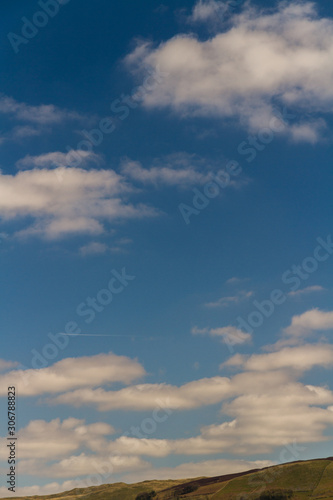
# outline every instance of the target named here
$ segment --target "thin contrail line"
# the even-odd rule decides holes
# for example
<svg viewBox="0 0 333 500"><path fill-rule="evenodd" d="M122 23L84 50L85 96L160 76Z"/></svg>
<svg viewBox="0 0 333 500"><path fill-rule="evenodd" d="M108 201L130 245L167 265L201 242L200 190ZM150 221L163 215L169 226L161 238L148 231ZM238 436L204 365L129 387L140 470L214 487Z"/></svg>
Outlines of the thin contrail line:
<svg viewBox="0 0 333 500"><path fill-rule="evenodd" d="M96 337L94 336L103 337L119 337L134 338L149 339L156 338L160 338L158 337L146 337L134 335L125 335L105 334L84 334L66 333L62 333L61 331L60 335L67 336L76 336L74 337L81 336L87 336L92 337L90 336Z"/></svg>

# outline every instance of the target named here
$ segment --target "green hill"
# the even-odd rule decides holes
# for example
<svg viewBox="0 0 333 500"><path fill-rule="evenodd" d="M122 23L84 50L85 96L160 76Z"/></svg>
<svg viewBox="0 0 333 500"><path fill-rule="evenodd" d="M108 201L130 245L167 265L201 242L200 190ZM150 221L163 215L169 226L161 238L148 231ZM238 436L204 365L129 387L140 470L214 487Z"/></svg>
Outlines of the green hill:
<svg viewBox="0 0 333 500"><path fill-rule="evenodd" d="M26 497L26 500L134 500L170 500L181 499L204 500L285 500L290 498L294 500L333 500L333 457L329 458L289 463L258 470L252 470L243 473L189 480L149 481L128 485L124 483L109 484L100 486L74 490L57 495Z"/></svg>

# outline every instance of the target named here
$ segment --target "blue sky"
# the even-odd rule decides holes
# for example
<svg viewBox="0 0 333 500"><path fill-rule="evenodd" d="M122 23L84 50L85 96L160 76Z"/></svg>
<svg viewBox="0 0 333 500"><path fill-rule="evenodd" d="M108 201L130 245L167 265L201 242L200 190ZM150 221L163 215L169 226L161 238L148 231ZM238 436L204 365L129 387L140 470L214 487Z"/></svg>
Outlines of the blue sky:
<svg viewBox="0 0 333 500"><path fill-rule="evenodd" d="M127 2L19 2L2 6L0 132L0 241L1 357L2 445L7 438L6 407L7 386L16 385L18 396L19 475L17 485L19 495L50 493L97 483L222 474L278 462L330 456L333 416L332 370L333 352L330 335L333 328L332 291L332 97L333 8L323 2L221 2L217 1ZM7 451L1 446L1 472L7 472ZM7 484L2 481L0 495L8 496Z"/></svg>

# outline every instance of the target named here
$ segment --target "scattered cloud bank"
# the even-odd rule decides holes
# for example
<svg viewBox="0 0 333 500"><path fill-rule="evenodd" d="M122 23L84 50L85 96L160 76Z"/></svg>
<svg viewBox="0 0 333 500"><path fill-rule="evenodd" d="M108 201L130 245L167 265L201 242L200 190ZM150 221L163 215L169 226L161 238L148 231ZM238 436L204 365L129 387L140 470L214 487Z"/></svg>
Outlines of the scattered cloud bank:
<svg viewBox="0 0 333 500"><path fill-rule="evenodd" d="M201 471L221 467L218 473L250 468L250 463L240 458L248 455L268 453L296 442L298 446L311 443L318 443L331 439L324 432L333 425L333 393L327 386L305 384L301 380L305 373L315 367L331 369L333 365L333 345L317 343L278 347L272 352L243 356L238 354L221 364L220 369L237 371L234 375L199 379L179 386L167 384L132 384L146 374L144 368L135 360L112 354L62 360L47 368L32 370L14 370L13 362L1 361L0 366L8 372L0 375L0 387L5 388L13 384L18 386L21 396L48 396L39 402L48 405L59 404L78 407L88 406L101 412L122 411L144 412L143 419L135 419L129 429L114 429L112 425L99 421L88 424L82 420L71 418L65 420L33 421L20 431L21 472L25 474L60 479L78 477L91 474L91 463L102 470L110 466L113 472L138 481L142 476L155 478L197 476L200 465L193 462L185 463L173 469L167 467L157 468L147 461L147 457L162 458L172 455L200 456L221 453L241 457L235 460L203 461ZM189 437L159 438L147 424L162 425L174 411L179 412L221 403L220 410L212 424L201 428L195 435ZM311 332L333 328L332 312L312 310L292 318L289 335ZM241 333L228 327L213 329L193 329L193 334L204 334L219 338L231 333L235 335ZM107 387L116 381L128 386L111 390ZM50 489L64 487L52 482ZM4 451L0 458L5 458Z"/></svg>
<svg viewBox="0 0 333 500"><path fill-rule="evenodd" d="M71 150L66 153L56 151L33 156L28 155L15 162L19 171L15 174L5 174L0 171L0 216L3 223L10 221L16 224L15 236L23 238L35 236L50 239L57 239L78 235L89 235L95 237L106 233L106 224L114 224L123 221L155 217L161 214L158 209L143 203L132 203L130 198L142 193L142 186L151 186L155 189L172 187L182 189L190 189L196 185L201 185L211 180L211 175L219 166L195 154L177 153L154 159L149 168L145 168L138 162L126 159L121 163L118 174L114 169L99 168L102 161L101 156L91 151ZM109 250L113 253L125 252L126 245L120 242L108 247L102 243L90 242L79 250L83 255L103 253Z"/></svg>
<svg viewBox="0 0 333 500"><path fill-rule="evenodd" d="M215 116L235 119L252 131L267 127L275 120L275 107L285 107L305 116L294 123L285 123L284 131L289 133L293 139L314 142L318 140L325 126L325 121L315 113L332 113L333 77L331 58L333 47L333 19L319 17L314 2L294 2L290 4L280 1L275 11L246 7L239 15L232 15L230 28L206 40L200 40L193 35L178 35L155 47L149 43L141 43L126 59L127 64L135 72L139 67L157 69L168 75L158 86L145 96L144 105L150 108L169 108L184 117L195 116ZM217 2L199 2L194 11L196 19L210 18ZM313 118L305 117L309 112Z"/></svg>

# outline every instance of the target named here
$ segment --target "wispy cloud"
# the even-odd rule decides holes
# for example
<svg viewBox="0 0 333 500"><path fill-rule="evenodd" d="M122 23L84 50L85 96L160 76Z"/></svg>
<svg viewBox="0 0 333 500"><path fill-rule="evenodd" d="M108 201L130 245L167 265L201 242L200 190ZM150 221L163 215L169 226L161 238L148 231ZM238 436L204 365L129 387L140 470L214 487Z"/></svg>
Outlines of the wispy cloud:
<svg viewBox="0 0 333 500"><path fill-rule="evenodd" d="M82 167L92 163L101 163L101 157L97 154L90 151L76 150L71 150L67 153L59 152L57 151L35 156L28 155L16 162L16 167L19 169L42 168L66 167L71 166L72 159L79 160Z"/></svg>
<svg viewBox="0 0 333 500"><path fill-rule="evenodd" d="M235 327L231 326L216 328L212 329L206 328L201 329L196 327L192 328L191 333L194 335L208 335L212 337L220 338L222 342L223 342L231 346L244 344L245 343L251 342L252 338L251 334L246 333L239 329Z"/></svg>
<svg viewBox="0 0 333 500"><path fill-rule="evenodd" d="M227 307L231 305L235 305L239 303L252 297L254 293L253 291L243 291L245 290L238 292L236 295L232 296L228 296L222 297L216 301L207 303L205 305L206 307L211 308Z"/></svg>
<svg viewBox="0 0 333 500"><path fill-rule="evenodd" d="M75 120L82 119L82 116L75 112L61 109L52 104L46 105L40 105L36 106L17 101L14 99L3 94L0 94L0 113L7 115L18 121L27 122L40 125L48 125L59 124L67 120Z"/></svg>
<svg viewBox="0 0 333 500"><path fill-rule="evenodd" d="M83 246L79 249L81 255L84 256L99 255L104 254L109 252L114 254L127 253L128 251L128 247L132 242L132 240L125 238L121 238L116 240L113 244L109 245L105 243L93 241Z"/></svg>
<svg viewBox="0 0 333 500"><path fill-rule="evenodd" d="M91 242L81 247L80 250L81 255L85 256L90 255L98 255L106 253L108 249L108 247L106 244L98 242Z"/></svg>
<svg viewBox="0 0 333 500"><path fill-rule="evenodd" d="M242 278L236 277L232 277L226 281L226 285L227 284L235 285L243 282L248 281L248 278Z"/></svg>
<svg viewBox="0 0 333 500"><path fill-rule="evenodd" d="M170 187L174 186L179 187L189 187L198 184L202 184L208 181L209 177L207 171L207 160L201 158L196 155L191 155L184 153L176 153L178 154L169 155L163 158L155 159L149 168L144 168L140 162L134 161L127 159L123 161L121 168L122 173L132 180L144 184L150 184L156 187Z"/></svg>
<svg viewBox="0 0 333 500"><path fill-rule="evenodd" d="M310 286L296 291L292 291L287 294L291 297L297 298L300 297L304 295L308 295L312 293L322 292L326 289L321 286Z"/></svg>
<svg viewBox="0 0 333 500"><path fill-rule="evenodd" d="M209 22L215 24L216 20L221 21L225 13L229 10L229 6L227 2L218 1L214 0L199 0L195 5L190 16L188 20L192 23L196 23Z"/></svg>

